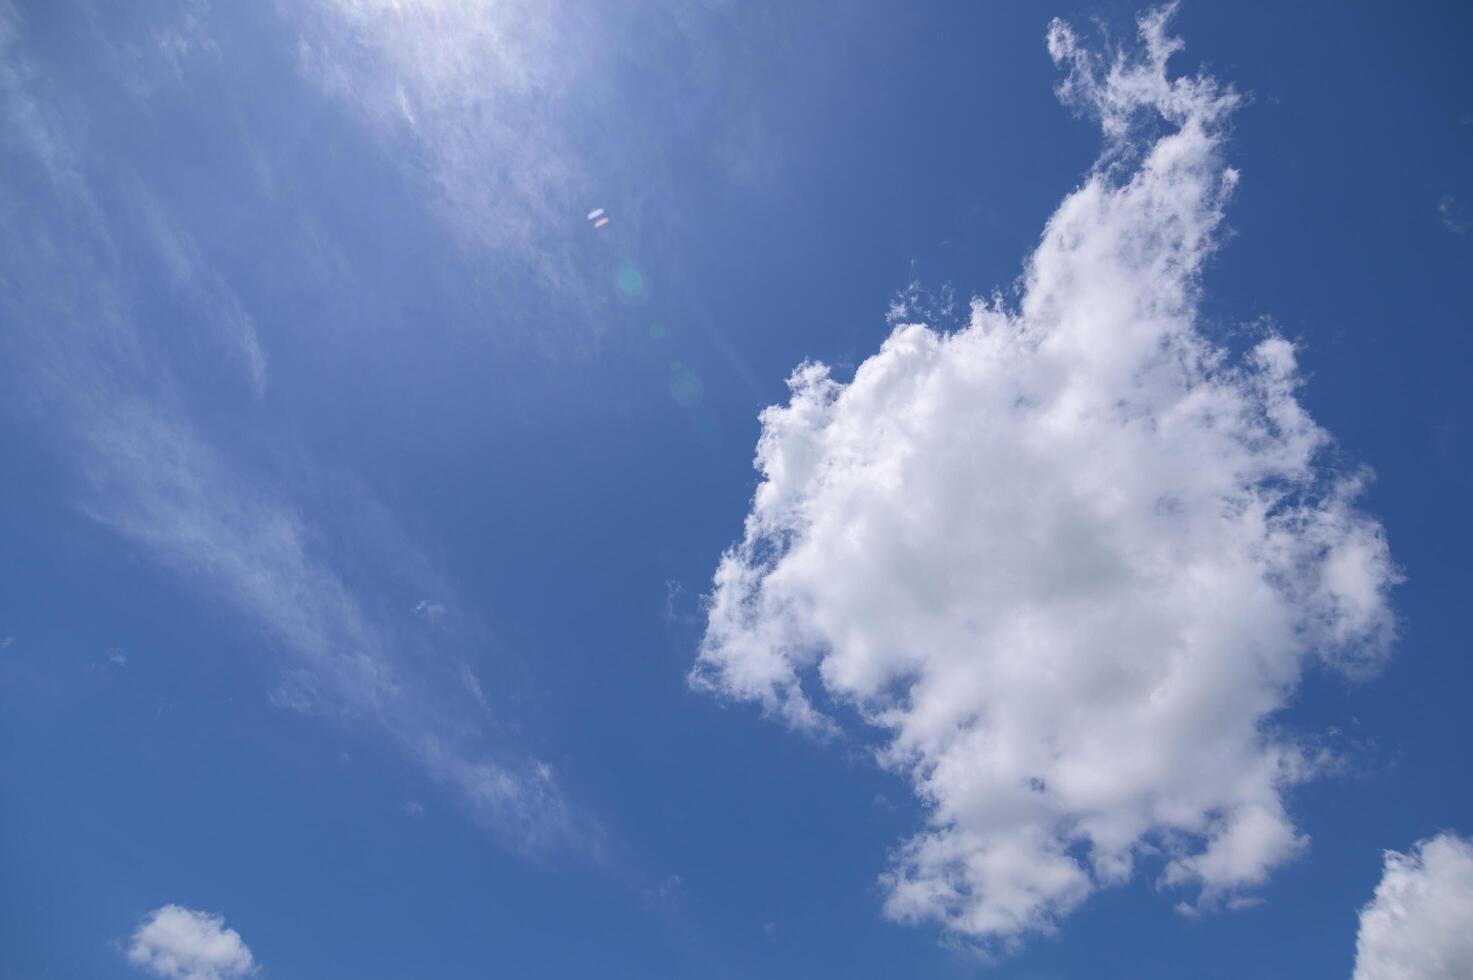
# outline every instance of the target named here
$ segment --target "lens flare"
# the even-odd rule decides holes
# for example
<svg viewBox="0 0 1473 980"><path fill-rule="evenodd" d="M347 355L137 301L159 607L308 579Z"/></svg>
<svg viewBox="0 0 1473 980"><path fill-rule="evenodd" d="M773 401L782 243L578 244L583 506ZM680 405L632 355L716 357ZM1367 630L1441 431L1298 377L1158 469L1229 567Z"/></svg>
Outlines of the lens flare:
<svg viewBox="0 0 1473 980"><path fill-rule="evenodd" d="M618 289L626 298L633 299L641 297L645 290L645 281L641 272L631 264L624 264L618 271L616 275L616 284Z"/></svg>
<svg viewBox="0 0 1473 980"><path fill-rule="evenodd" d="M704 386L698 375L678 361L671 364L669 382L670 395L677 403L686 408L694 408L700 404L704 396Z"/></svg>

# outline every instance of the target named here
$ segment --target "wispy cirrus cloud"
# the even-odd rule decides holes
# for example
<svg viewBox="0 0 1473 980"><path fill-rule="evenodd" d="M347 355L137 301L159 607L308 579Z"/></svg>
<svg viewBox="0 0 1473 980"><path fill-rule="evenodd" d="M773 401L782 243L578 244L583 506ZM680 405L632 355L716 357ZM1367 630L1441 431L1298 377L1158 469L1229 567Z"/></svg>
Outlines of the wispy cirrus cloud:
<svg viewBox="0 0 1473 980"><path fill-rule="evenodd" d="M485 733L485 694L459 654L425 661L401 596L445 589L376 503L348 487L338 505L371 514L375 557L408 581L394 597L379 597L323 555L323 529L288 492L213 440L196 421L189 390L177 378L175 355L181 338L145 325L118 240L144 243L194 321L207 322L239 352L238 367L258 402L265 393L265 350L239 297L165 207L132 184L121 187L123 203L102 208L81 128L47 98L44 75L28 60L20 42L24 24L14 6L0 3L0 107L7 137L0 197L0 251L8 273L0 282L0 316L9 326L0 341L10 372L6 406L46 433L79 475L79 508L176 576L182 587L234 611L287 668L272 700L286 709L327 714L381 731L461 800L470 816L515 849L565 849L596 856L603 844L596 822L570 806L548 765Z"/></svg>
<svg viewBox="0 0 1473 980"><path fill-rule="evenodd" d="M259 399L264 396L267 382L267 358L259 337L254 319L229 284L207 262L194 238L170 218L160 204L140 186L131 195L156 254L167 270L171 287L203 322L210 324L226 350L238 360L254 395Z"/></svg>
<svg viewBox="0 0 1473 980"><path fill-rule="evenodd" d="M741 541L720 560L693 683L725 697L753 701L798 729L838 731L842 706L884 736L881 763L906 775L929 812L928 825L898 849L883 879L886 915L904 922L933 921L993 954L1013 950L1027 934L1047 933L1095 890L1131 880L1142 863L1156 864L1161 887L1188 890L1184 911L1237 903L1308 842L1286 809L1286 790L1319 770L1316 754L1273 723L1312 661L1359 673L1380 661L1395 633L1386 593L1397 578L1380 524L1356 508L1366 475L1333 465L1330 438L1299 404L1295 345L1269 332L1239 358L1208 338L1199 321L1201 278L1238 175L1222 158L1228 120L1239 96L1207 75L1172 77L1166 64L1182 45L1168 33L1169 6L1142 16L1138 49L1095 52L1058 20L1046 35L1064 102L1099 121L1106 145L1099 164L1051 216L1011 305L1000 296L974 302L969 324L953 333L902 323L846 384L815 362L793 372L790 403L764 411L756 464L762 475Z"/></svg>
<svg viewBox="0 0 1473 980"><path fill-rule="evenodd" d="M432 203L462 239L533 267L551 283L567 284L567 230L583 212L592 175L584 165L584 150L573 141L568 98L598 59L609 12L562 4L513 0L489 4L475 0L367 0L321 0L282 5L282 14L299 32L299 63L304 74L351 111L430 189Z"/></svg>
<svg viewBox="0 0 1473 980"><path fill-rule="evenodd" d="M545 301L571 298L584 314L607 298L602 264L597 286L586 281L589 241L618 241L627 250L647 231L695 233L668 197L670 168L691 163L667 157L671 122L696 133L712 167L737 183L772 174L783 150L770 139L729 50L710 41L714 33L782 31L783 9L745 11L737 18L721 4L691 4L673 0L592 6L559 0L313 0L277 4L283 19L296 33L298 70L372 134L384 157L417 182L439 220L476 254L477 275L536 282ZM590 230L611 220L607 235L590 236Z"/></svg>

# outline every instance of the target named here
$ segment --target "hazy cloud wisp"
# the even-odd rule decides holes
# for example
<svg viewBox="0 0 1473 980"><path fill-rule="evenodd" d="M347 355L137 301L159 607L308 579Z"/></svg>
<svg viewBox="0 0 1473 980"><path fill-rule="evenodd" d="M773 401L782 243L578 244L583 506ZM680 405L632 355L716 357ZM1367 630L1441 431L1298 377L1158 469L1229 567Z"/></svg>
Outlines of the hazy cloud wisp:
<svg viewBox="0 0 1473 980"><path fill-rule="evenodd" d="M519 850L567 847L588 853L598 849L598 828L568 806L547 765L481 734L487 699L479 684L467 691L463 659L444 656L443 678L405 652L415 646L373 591L352 585L321 553L320 530L289 495L210 438L191 410L191 391L176 376L172 355L188 341L150 328L137 313L136 294L120 255L129 238L151 247L170 288L183 292L200 319L217 314L257 401L264 396L266 355L241 301L196 244L140 186L124 183L123 193L95 194L87 144L47 95L44 75L27 60L21 44L24 22L12 6L0 0L0 118L7 138L0 145L6 176L0 187L0 250L13 275L0 283L0 318L16 327L0 335L5 362L25 366L4 389L5 405L48 433L52 447L72 463L80 479L79 506L192 588L239 612L287 658L289 667L272 700L290 710L333 713L381 729L465 803L472 817ZM383 575L403 575L426 564L386 519L377 520L368 549L388 567ZM370 501L343 499L340 505L376 512ZM435 601L419 611L437 619L445 607ZM96 202L122 196L117 210Z"/></svg>

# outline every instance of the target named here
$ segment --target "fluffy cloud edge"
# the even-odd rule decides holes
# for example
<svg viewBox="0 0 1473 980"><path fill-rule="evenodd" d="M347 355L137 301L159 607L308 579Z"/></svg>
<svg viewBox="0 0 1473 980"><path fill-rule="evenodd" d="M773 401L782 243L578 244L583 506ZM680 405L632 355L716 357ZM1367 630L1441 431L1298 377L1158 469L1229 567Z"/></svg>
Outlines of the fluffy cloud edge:
<svg viewBox="0 0 1473 980"><path fill-rule="evenodd" d="M222 915L195 910L176 904L167 904L147 913L133 934L126 956L131 964L166 980L231 980L255 975L260 969L251 951L237 931L226 926Z"/></svg>
<svg viewBox="0 0 1473 980"><path fill-rule="evenodd" d="M1417 843L1409 852L1384 851L1383 875L1371 901L1360 911L1354 980L1462 980L1473 975L1473 841L1448 831Z"/></svg>

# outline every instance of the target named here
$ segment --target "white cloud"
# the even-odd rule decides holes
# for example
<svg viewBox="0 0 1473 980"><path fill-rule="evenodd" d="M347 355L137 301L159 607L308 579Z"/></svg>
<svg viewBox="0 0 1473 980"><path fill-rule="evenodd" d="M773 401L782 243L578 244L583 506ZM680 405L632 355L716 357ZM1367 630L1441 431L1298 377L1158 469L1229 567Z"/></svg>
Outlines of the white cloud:
<svg viewBox="0 0 1473 980"><path fill-rule="evenodd" d="M444 605L435 601L426 599L419 601L413 609L416 614L432 621L443 618L447 611Z"/></svg>
<svg viewBox="0 0 1473 980"><path fill-rule="evenodd" d="M721 558L693 684L755 703L799 729L836 731L843 709L884 733L881 762L908 775L929 812L928 826L900 847L883 879L886 915L905 922L932 921L994 953L1048 930L1096 889L1130 880L1140 859L1160 855L1162 886L1197 890L1187 909L1235 903L1307 843L1285 810L1285 786L1316 772L1313 754L1271 723L1312 657L1351 671L1375 666L1395 632L1385 595L1396 576L1380 526L1354 507L1363 477L1334 471L1324 458L1329 439L1298 404L1294 345L1270 334L1237 359L1198 329L1199 280L1237 174L1221 159L1226 120L1239 98L1206 76L1169 79L1165 62L1180 44L1166 34L1167 9L1141 18L1142 53L1093 54L1059 21L1048 30L1049 52L1068 73L1060 97L1100 119L1107 142L1100 164L1056 210L1024 272L1015 309L998 297L974 303L969 325L952 333L901 324L845 385L817 362L794 371L789 404L766 409L755 462L762 474L741 542Z"/></svg>
<svg viewBox="0 0 1473 980"><path fill-rule="evenodd" d="M1452 195L1448 194L1440 198L1437 207L1439 217L1445 228L1456 234L1465 234L1469 231L1470 225L1467 219L1465 210L1457 199Z"/></svg>
<svg viewBox="0 0 1473 980"><path fill-rule="evenodd" d="M678 874L671 873L658 883L643 888L643 895L647 902L659 905L666 905L672 903L681 895L684 884L682 877Z"/></svg>
<svg viewBox="0 0 1473 980"><path fill-rule="evenodd" d="M223 917L170 904L160 907L147 915L134 933L127 955L131 963L157 976L171 980L224 980L254 975L258 969L252 954L236 930L225 927Z"/></svg>
<svg viewBox="0 0 1473 980"><path fill-rule="evenodd" d="M473 669L462 660L458 665L458 670L462 683L466 690L479 703L484 707L487 703L485 693L479 678Z"/></svg>
<svg viewBox="0 0 1473 980"><path fill-rule="evenodd" d="M1386 851L1384 873L1373 900L1361 910L1354 980L1463 980L1473 976L1473 842L1446 832L1417 845L1410 854Z"/></svg>

